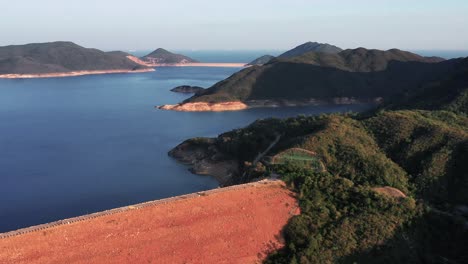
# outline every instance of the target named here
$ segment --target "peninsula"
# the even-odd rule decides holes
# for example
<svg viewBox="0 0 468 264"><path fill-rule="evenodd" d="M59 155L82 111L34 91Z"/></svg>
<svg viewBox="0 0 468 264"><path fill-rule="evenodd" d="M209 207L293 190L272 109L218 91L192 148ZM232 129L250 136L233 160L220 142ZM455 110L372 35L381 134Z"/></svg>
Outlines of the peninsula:
<svg viewBox="0 0 468 264"><path fill-rule="evenodd" d="M37 43L22 45L15 45L0 47L0 78L34 78L75 76L93 74L130 73L154 71L153 68L135 62L132 55L122 52L105 52L95 49L85 48L71 42L60 42L41 43Z"/></svg>
<svg viewBox="0 0 468 264"><path fill-rule="evenodd" d="M387 51L359 48L345 50L337 53L329 52L308 52L292 57L282 55L273 59L264 65L249 67L238 72L226 79L217 83L211 87L178 104L160 106L160 109L182 111L223 111L223 106L228 106L225 110L240 110L252 107L271 107L286 106L332 104L381 103L401 92L415 87L424 86L442 80L458 70L461 59L446 60L435 57L423 57L416 54L396 49L386 50ZM287 52L284 54L297 54L297 47L294 52Z"/></svg>

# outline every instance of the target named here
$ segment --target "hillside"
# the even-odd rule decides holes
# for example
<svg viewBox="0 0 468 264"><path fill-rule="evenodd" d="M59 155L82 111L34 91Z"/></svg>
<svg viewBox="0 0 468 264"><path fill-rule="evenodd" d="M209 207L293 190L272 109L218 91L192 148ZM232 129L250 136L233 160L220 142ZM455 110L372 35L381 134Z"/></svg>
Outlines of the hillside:
<svg viewBox="0 0 468 264"><path fill-rule="evenodd" d="M259 65L263 65L269 62L276 57L272 56L273 55L264 55L254 60L247 64L245 65L250 66Z"/></svg>
<svg viewBox="0 0 468 264"><path fill-rule="evenodd" d="M409 52L396 49L387 50L387 51L371 49L359 48L345 50L338 53L330 53L310 52L304 53L299 56L291 57L278 57L278 61L310 64L323 67L336 68L344 71L355 72L372 72L383 71L387 69L389 63L396 61L399 62L415 62L434 63L444 61L444 59L436 57L425 57Z"/></svg>
<svg viewBox="0 0 468 264"><path fill-rule="evenodd" d="M465 58L458 63L457 68L451 76L447 78L431 83L425 86L418 87L418 89L408 89L393 97L385 106L385 108L392 109L423 109L428 110L441 109L453 111L466 114L468 113L468 58Z"/></svg>
<svg viewBox="0 0 468 264"><path fill-rule="evenodd" d="M300 45L279 55L278 58L290 58L299 56L309 52L330 53L330 54L342 52L342 49L332 45L328 44L313 42L307 42ZM249 66L259 65L263 65L273 60L275 57L271 55L265 55L258 58L247 64Z"/></svg>
<svg viewBox="0 0 468 264"><path fill-rule="evenodd" d="M292 219L284 231L287 247L270 256L268 263L462 263L468 258L464 247L467 243L468 205L468 119L465 113L459 110L445 111L439 109L448 109L452 102L448 101L432 107L432 111L418 110L417 106L408 107L395 103L390 107L401 109L396 111L384 107L378 111L355 115L340 115L302 116L286 119L271 119L259 120L245 128L233 130L213 139L198 138L187 140L172 150L169 154L179 160L192 165L192 171L198 173L221 164L231 164L231 169L224 171L230 177L226 184L235 184L273 175L277 175L287 182L298 193L302 214ZM467 104L466 95L457 99L458 103ZM463 87L461 94L466 94L467 86Z"/></svg>
<svg viewBox="0 0 468 264"><path fill-rule="evenodd" d="M50 43L38 43L22 45L17 45L0 47L0 75L7 74L42 74L63 73L87 71L126 71L149 70L149 68L136 63L128 59L126 53L120 52L105 52L95 49L84 48L71 42L52 42Z"/></svg>
<svg viewBox="0 0 468 264"><path fill-rule="evenodd" d="M462 60L458 59L443 61L437 58L428 58L407 52L396 50L383 51L360 49L346 50L337 54L318 53L310 52L297 57L284 59L275 59L271 62L263 66L255 66L244 69L187 100L183 103L204 102L216 103L231 101L241 101L247 103L260 100L290 100L307 101L315 103L332 103L339 99L354 99L347 101L356 102L362 101L367 102L380 98L386 99L402 91L444 79L454 73Z"/></svg>
<svg viewBox="0 0 468 264"><path fill-rule="evenodd" d="M173 53L161 48L159 48L144 57L140 57L142 58L140 59L149 64L157 65L160 64L178 64L193 63L197 63L198 61L183 55Z"/></svg>

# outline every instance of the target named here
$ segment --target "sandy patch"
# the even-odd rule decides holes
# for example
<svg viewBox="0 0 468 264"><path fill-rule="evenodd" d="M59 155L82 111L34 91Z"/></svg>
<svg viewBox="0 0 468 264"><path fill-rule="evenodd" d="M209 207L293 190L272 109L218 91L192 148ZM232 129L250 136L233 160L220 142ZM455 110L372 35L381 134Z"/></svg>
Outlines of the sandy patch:
<svg viewBox="0 0 468 264"><path fill-rule="evenodd" d="M373 190L381 194L393 197L400 198L405 198L407 197L403 192L398 189L391 187L388 186L384 187L377 187L373 188Z"/></svg>

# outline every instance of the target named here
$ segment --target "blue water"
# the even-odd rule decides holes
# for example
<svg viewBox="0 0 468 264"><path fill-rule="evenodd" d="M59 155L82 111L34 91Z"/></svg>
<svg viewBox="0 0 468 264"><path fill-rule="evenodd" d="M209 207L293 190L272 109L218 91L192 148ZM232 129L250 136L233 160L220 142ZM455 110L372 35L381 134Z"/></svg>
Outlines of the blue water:
<svg viewBox="0 0 468 264"><path fill-rule="evenodd" d="M201 62L216 62L220 63L224 62L237 63L246 63L250 62L259 57L265 55L271 55L275 56L280 55L284 51L276 50L173 50L173 52L185 55L194 59ZM153 51L151 50L141 50L129 52L134 55L140 57L144 56Z"/></svg>
<svg viewBox="0 0 468 264"><path fill-rule="evenodd" d="M417 50L415 51L411 51L413 52L423 56L434 56L441 57L447 59L451 59L464 57L468 57L468 50Z"/></svg>
<svg viewBox="0 0 468 264"><path fill-rule="evenodd" d="M196 85L207 87L237 71L233 68L161 68L151 73L101 75L61 78L14 80L0 80L0 232L141 202L215 188L219 185L212 177L192 175L186 167L167 157L167 152L185 139L198 136L214 136L231 129L242 127L257 119L273 116L280 117L338 111L360 110L362 106L317 107L306 107L275 109L254 109L237 112L209 113L188 113L156 110L155 105L180 102L188 96L168 91L173 87L184 84Z"/></svg>
<svg viewBox="0 0 468 264"><path fill-rule="evenodd" d="M174 52L180 53L195 59L201 62L222 62L243 63L247 63L261 56L266 55L270 55L277 56L285 52L281 50L227 50L223 51L209 50L175 50ZM411 50L409 51L423 56L434 56L441 57L446 59L450 59L464 57L468 57L468 50ZM130 52L133 54L140 57L149 54L152 50L143 50L139 51Z"/></svg>

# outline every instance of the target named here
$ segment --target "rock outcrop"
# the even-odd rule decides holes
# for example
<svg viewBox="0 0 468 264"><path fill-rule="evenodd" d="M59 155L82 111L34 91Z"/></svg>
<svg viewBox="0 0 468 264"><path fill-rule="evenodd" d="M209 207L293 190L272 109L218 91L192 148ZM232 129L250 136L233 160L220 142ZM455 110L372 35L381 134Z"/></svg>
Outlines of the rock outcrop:
<svg viewBox="0 0 468 264"><path fill-rule="evenodd" d="M196 93L200 92L204 90L204 88L198 86L194 86L184 85L183 86L179 86L172 89L170 91L174 92L183 93Z"/></svg>
<svg viewBox="0 0 468 264"><path fill-rule="evenodd" d="M239 168L237 160L227 156L218 149L216 145L216 139L212 138L193 138L185 141L177 146L168 153L169 156L183 163L191 166L190 171L195 174L202 175L207 175L215 177L219 181L221 186L231 185L233 176L239 174Z"/></svg>

